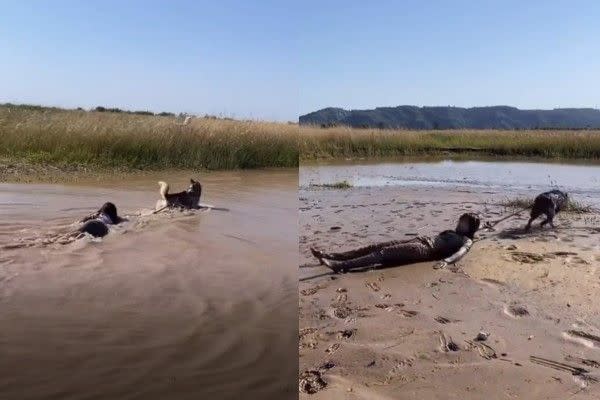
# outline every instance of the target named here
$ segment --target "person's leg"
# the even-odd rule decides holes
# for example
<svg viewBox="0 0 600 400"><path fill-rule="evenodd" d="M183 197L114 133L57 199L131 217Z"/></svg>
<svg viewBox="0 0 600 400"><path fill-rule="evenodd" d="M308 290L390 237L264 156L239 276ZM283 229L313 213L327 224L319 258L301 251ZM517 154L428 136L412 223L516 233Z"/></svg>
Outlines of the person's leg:
<svg viewBox="0 0 600 400"><path fill-rule="evenodd" d="M339 252L327 253L316 249L312 247L310 249L313 255L320 260L325 259L340 261L349 260L361 257L380 250L388 246L393 246L402 243L401 241L390 241L388 242L379 243L366 246L356 249L343 252Z"/></svg>
<svg viewBox="0 0 600 400"><path fill-rule="evenodd" d="M336 272L378 265L393 266L435 260L436 256L432 247L421 241L413 241L415 242L403 243L384 247L366 255L352 259L340 261L323 258L323 263Z"/></svg>
<svg viewBox="0 0 600 400"><path fill-rule="evenodd" d="M340 261L332 260L324 258L322 259L322 263L334 271L334 272L347 271L352 269L369 267L370 266L374 266L382 263L381 251L376 251L371 253L357 258Z"/></svg>
<svg viewBox="0 0 600 400"><path fill-rule="evenodd" d="M416 242L406 243L394 246L388 246L381 250L382 264L389 266L397 266L420 262L437 260L433 248L429 245L420 241Z"/></svg>

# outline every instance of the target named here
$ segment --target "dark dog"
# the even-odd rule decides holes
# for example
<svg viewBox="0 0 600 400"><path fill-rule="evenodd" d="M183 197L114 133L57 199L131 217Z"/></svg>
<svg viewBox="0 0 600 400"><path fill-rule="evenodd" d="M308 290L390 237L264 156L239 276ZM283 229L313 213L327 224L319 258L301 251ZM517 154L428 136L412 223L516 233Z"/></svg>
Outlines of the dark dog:
<svg viewBox="0 0 600 400"><path fill-rule="evenodd" d="M557 213L565 208L569 202L568 194L559 190L554 190L542 193L535 198L533 207L532 208L530 218L524 231L529 231L531 227L532 222L541 215L545 215L546 219L541 224L542 227L547 224L554 228L553 219Z"/></svg>
<svg viewBox="0 0 600 400"><path fill-rule="evenodd" d="M108 226L118 224L125 220L118 215L116 206L112 202L107 202L96 212L82 219L80 222L84 224L77 231L81 233L87 233L95 237L102 237L108 234L109 230Z"/></svg>
<svg viewBox="0 0 600 400"><path fill-rule="evenodd" d="M163 201L163 207L177 207L189 209L198 208L202 191L202 187L200 183L190 178L190 187L185 191L169 194L169 185L163 181L159 182L160 190L160 194Z"/></svg>

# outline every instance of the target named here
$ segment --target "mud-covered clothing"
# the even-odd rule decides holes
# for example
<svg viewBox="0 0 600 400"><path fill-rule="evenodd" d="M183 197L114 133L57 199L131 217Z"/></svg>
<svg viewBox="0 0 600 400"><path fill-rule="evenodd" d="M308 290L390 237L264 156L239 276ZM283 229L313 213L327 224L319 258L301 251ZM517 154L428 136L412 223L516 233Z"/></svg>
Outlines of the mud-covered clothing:
<svg viewBox="0 0 600 400"><path fill-rule="evenodd" d="M327 264L336 269L348 269L380 265L390 266L395 265L401 265L419 262L440 260L448 257L454 254L462 248L470 239L451 230L448 230L441 233L431 240L429 237L419 237L409 241L393 241L375 244L354 250L340 253L323 253L323 258L329 260Z"/></svg>
<svg viewBox="0 0 600 400"><path fill-rule="evenodd" d="M85 218L83 221L85 222L84 225L79 228L79 232L87 233L95 237L102 237L108 234L109 230L108 225L113 225L114 223L112 219L107 215L103 213L97 213Z"/></svg>

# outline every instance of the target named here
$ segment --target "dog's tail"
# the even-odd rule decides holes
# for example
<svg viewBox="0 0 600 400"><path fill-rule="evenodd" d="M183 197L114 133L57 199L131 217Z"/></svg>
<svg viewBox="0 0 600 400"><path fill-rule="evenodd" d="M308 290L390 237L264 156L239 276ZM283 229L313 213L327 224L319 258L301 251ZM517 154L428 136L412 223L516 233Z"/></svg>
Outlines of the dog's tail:
<svg viewBox="0 0 600 400"><path fill-rule="evenodd" d="M169 185L166 182L160 181L158 183L160 187L160 192L159 190L162 199L166 201L166 197L168 193L169 189Z"/></svg>

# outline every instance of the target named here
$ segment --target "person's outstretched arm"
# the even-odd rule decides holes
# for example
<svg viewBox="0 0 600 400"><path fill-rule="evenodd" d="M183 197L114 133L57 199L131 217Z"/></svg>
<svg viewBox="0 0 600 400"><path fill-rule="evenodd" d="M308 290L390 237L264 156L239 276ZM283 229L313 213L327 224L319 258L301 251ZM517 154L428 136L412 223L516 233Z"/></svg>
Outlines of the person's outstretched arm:
<svg viewBox="0 0 600 400"><path fill-rule="evenodd" d="M444 268L449 264L453 264L460 260L470 249L473 243L472 239L466 238L463 244L460 249L455 252L455 253L439 262L435 267L438 268Z"/></svg>
<svg viewBox="0 0 600 400"><path fill-rule="evenodd" d="M97 211L81 219L79 222L82 223L98 218L99 214L99 212Z"/></svg>

